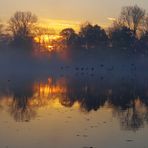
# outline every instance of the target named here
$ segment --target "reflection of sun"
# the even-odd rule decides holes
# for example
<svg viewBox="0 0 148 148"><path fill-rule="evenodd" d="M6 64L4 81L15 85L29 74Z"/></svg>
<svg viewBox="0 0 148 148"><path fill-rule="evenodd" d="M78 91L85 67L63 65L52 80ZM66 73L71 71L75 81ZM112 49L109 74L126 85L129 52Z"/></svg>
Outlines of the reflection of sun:
<svg viewBox="0 0 148 148"><path fill-rule="evenodd" d="M66 103L62 102L65 101L65 97L66 99L67 102L70 101L67 97L67 85L65 79L61 79L57 81L57 82L53 84L53 80L50 78L49 78L47 83L39 83L41 84L36 83L34 86L34 97L31 97L33 98L29 100L29 105L33 107L45 107L43 106L52 107L57 109L59 108L63 108L64 106L62 105ZM75 108L79 108L80 106L81 105L77 102L76 102L70 107Z"/></svg>
<svg viewBox="0 0 148 148"><path fill-rule="evenodd" d="M42 96L42 95L45 96L49 96L51 94L57 94L62 93L66 93L66 88L65 88L61 86L50 86L46 84L44 85L40 85L39 90L39 95Z"/></svg>
<svg viewBox="0 0 148 148"><path fill-rule="evenodd" d="M47 83L35 83L33 89L33 96L31 98L27 98L27 100L26 104L28 107L33 109L33 108L37 109L39 108L50 107L58 109L64 108L65 105L63 104L71 104L69 103L70 99L67 96L67 83L65 79L63 78L62 78L55 82L57 83L53 83L53 79L49 78L48 79ZM0 106L2 106L9 107L13 105L14 101L14 97L12 95L11 97L7 97L3 99L0 100ZM72 106L69 107L76 108L80 108L80 103L76 101ZM68 102L63 102L66 101Z"/></svg>
<svg viewBox="0 0 148 148"><path fill-rule="evenodd" d="M61 80L62 83L57 83L58 84L53 85L52 83L52 79L49 78L47 84L42 83L40 84L35 84L34 87L34 96L29 101L29 105L32 106L37 107L48 106L52 106L56 108L62 108L59 106L62 106L59 100L63 97L65 97L65 95L67 91L66 86L62 84L63 83L63 80L62 82Z"/></svg>

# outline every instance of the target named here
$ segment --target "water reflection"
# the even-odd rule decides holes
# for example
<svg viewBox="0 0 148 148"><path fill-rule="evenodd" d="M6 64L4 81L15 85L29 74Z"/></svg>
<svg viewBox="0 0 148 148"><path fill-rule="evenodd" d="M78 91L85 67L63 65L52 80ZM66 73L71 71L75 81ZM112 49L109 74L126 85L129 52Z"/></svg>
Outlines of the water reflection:
<svg viewBox="0 0 148 148"><path fill-rule="evenodd" d="M92 111L92 110L96 111L104 107L108 107L115 118L116 117L119 121L122 129L127 130L137 130L142 127L148 123L148 89L146 80L142 81L134 80L132 81L128 79L124 80L122 79L117 81L111 80L103 81L97 78L89 78L85 77L81 78L73 77L61 77L57 78L53 77L50 77L45 80L41 79L37 80L33 79L26 80L18 79L17 77L17 81L9 81L1 83L0 90L0 111L7 110L13 118L17 121L23 121L27 122L33 119L37 116L37 110L42 107L49 106L58 108L63 107L73 107L74 105L83 112L88 113Z"/></svg>

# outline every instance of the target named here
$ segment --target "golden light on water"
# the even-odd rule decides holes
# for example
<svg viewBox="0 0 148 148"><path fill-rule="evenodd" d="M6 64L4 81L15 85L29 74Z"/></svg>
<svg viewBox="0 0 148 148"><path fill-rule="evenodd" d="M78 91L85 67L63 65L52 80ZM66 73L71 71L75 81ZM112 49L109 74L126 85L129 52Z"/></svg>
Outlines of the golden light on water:
<svg viewBox="0 0 148 148"><path fill-rule="evenodd" d="M13 103L12 96L7 97L9 96L1 98L0 103L0 107L9 106Z"/></svg>
<svg viewBox="0 0 148 148"><path fill-rule="evenodd" d="M55 82L53 79L49 78L48 81L45 82L35 83L32 88L32 96L30 96L27 98L26 98L23 93L22 96L19 98L16 97L12 95L9 97L3 97L0 101L0 112L2 107L3 109L8 110L12 113L11 114L22 116L20 114L24 115L23 116L23 117L31 113L34 115L34 112L44 108L58 109L62 109L67 107L71 107L73 109L77 109L75 110L81 109L83 112L86 111L83 105L85 98L81 100L74 99L74 100L70 98L69 91L66 79L62 78ZM135 100L132 105L134 106L134 108L141 116L147 112L147 108L139 98ZM106 111L110 112L117 113L118 108L115 106L107 102L106 103L103 107ZM28 99L24 101L26 102L19 102L24 99ZM21 105L20 104L20 103L24 103L23 106ZM133 111L131 108L131 112Z"/></svg>
<svg viewBox="0 0 148 148"><path fill-rule="evenodd" d="M57 108L61 108L62 106L60 102L60 100L64 97L67 92L67 88L66 88L64 80L62 80L58 81L54 86L52 83L52 79L49 78L47 83L34 84L34 96L29 100L28 105L32 107L38 107L51 106L55 108L55 107Z"/></svg>
<svg viewBox="0 0 148 148"><path fill-rule="evenodd" d="M47 84L43 85L42 83L39 87L39 88L38 92L39 90L39 95L42 96L42 95L45 96L50 96L48 95L53 94L66 93L67 92L66 88L61 86L50 86Z"/></svg>

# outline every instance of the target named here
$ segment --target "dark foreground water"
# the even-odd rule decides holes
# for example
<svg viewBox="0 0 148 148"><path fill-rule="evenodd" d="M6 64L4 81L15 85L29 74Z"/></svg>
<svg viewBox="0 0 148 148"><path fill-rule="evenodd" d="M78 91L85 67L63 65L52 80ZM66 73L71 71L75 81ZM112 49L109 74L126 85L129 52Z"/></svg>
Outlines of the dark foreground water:
<svg viewBox="0 0 148 148"><path fill-rule="evenodd" d="M134 73L130 75L124 76L122 74L117 77L112 77L116 74L109 73L111 74L102 75L96 74L94 68L85 69L89 73L77 72L74 75L70 74L61 74L57 72L56 76L54 75L40 75L24 73L10 74L1 75L0 80L0 148L147 148L148 144L147 138L148 134L148 80L146 76L140 77ZM75 71L80 71L77 67ZM59 69L63 70L63 66Z"/></svg>

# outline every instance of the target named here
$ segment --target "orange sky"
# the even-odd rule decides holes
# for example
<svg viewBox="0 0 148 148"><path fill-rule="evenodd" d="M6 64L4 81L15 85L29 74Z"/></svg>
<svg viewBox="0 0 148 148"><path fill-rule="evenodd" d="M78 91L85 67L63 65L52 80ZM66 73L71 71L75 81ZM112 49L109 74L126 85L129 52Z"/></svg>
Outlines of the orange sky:
<svg viewBox="0 0 148 148"><path fill-rule="evenodd" d="M72 28L76 30L77 32L79 30L81 22L77 21L67 20L50 19L40 18L39 21L40 26L45 27L49 27L50 29L54 29L56 32L57 33L61 31L62 29L67 28Z"/></svg>
<svg viewBox="0 0 148 148"><path fill-rule="evenodd" d="M0 20L8 20L12 14L16 11L30 11L37 15L39 18L39 22L43 25L47 25L54 29L59 30L60 30L64 28L71 27L77 30L79 29L79 24L81 24L87 21L94 24L96 23L102 26L103 27L108 27L112 22L114 18L117 18L123 6L131 5L135 5L136 4L145 9L148 10L148 0L95 0L41 0L5 0L3 1L1 0L0 11Z"/></svg>

